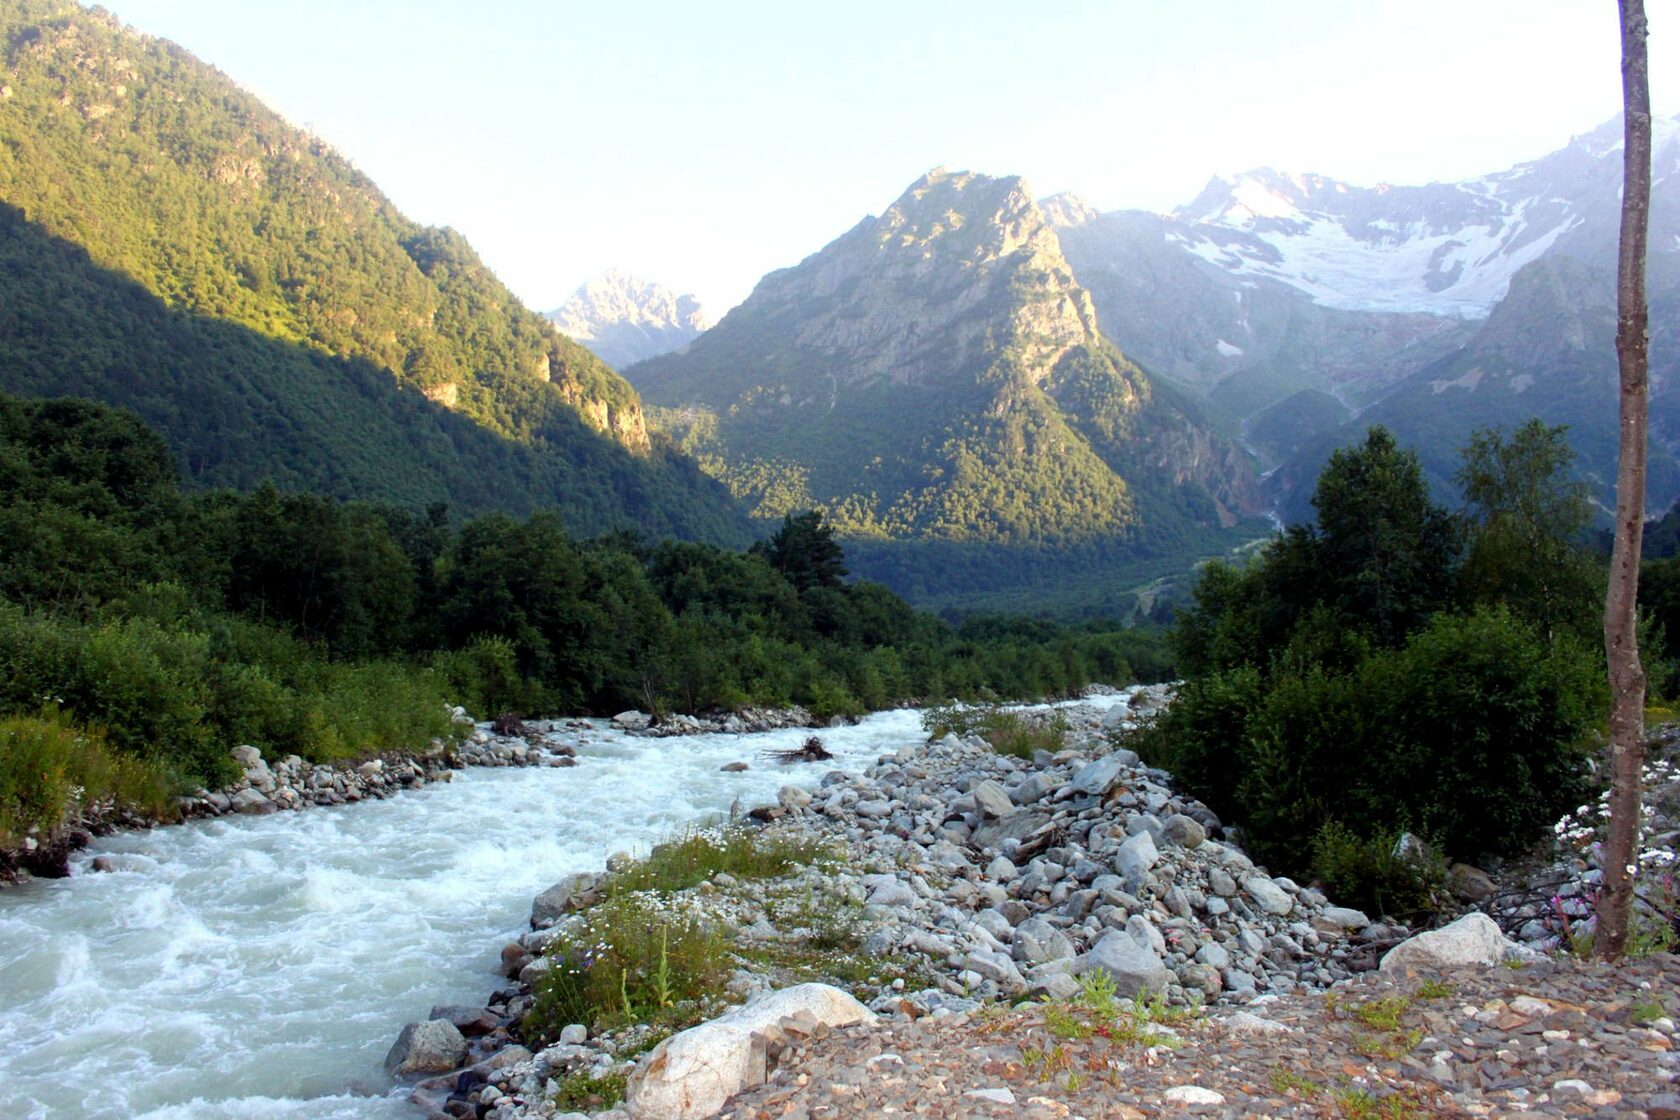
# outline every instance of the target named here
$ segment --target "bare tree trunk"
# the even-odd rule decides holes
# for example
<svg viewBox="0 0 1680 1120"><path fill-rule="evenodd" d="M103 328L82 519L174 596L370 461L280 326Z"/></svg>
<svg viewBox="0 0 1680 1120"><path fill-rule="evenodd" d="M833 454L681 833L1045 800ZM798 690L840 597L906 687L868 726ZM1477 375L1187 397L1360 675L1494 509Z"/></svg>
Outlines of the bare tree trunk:
<svg viewBox="0 0 1680 1120"><path fill-rule="evenodd" d="M1624 102L1624 176L1618 269L1619 455L1615 536L1604 622L1611 700L1609 724L1611 784L1608 833L1602 860L1604 877L1593 952L1603 959L1618 959L1625 952L1629 930L1638 842L1644 745L1643 711L1646 682L1637 647L1637 595L1645 494L1648 397L1648 343L1645 271L1650 185L1651 116L1648 91L1647 26L1642 0L1620 0Z"/></svg>

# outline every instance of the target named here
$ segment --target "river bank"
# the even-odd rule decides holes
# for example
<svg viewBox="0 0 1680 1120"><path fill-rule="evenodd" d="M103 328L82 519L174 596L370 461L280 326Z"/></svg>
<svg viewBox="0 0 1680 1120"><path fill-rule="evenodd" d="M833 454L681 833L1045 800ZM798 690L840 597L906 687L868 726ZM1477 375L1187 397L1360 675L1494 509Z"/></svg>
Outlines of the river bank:
<svg viewBox="0 0 1680 1120"><path fill-rule="evenodd" d="M1060 708L1063 747L1025 759L1001 755L979 735L905 742L860 773L830 772L813 791L791 786L749 814L776 831L800 834L845 852L839 863L803 868L783 882L763 884L718 877L663 903L677 911L706 913L722 927L739 960L726 995L742 1000L794 979L819 978L842 984L875 1013L916 1018L971 1014L990 1001L1034 995L1068 1000L1081 992L1081 975L1099 969L1113 979L1120 997L1141 997L1179 1008L1327 987L1368 969L1408 932L1335 905L1318 892L1269 875L1220 838L1224 825L1206 806L1173 790L1167 775L1147 768L1120 743L1168 700L1165 687L1132 688L1098 706ZM497 992L483 1009L437 1008L436 1015L468 1026L457 1052L432 1059L434 1069L454 1059L449 1075L422 1083L415 1101L440 1116L454 1099L499 1120L551 1115L554 1090L570 1078L609 1079L630 1070L624 1055L646 1045L645 1031L590 1033L584 1023L568 1027L565 1041L532 1052L518 1026L553 955L611 877L601 882L574 878L545 893L532 910L533 931L501 949L505 972L515 984ZM762 963L787 958L789 944L813 937L811 914L826 915L820 937L827 944L850 935L860 968L802 975ZM478 1089L461 1095L455 1066L467 1062ZM791 921L787 900L798 900L806 925Z"/></svg>
<svg viewBox="0 0 1680 1120"><path fill-rule="evenodd" d="M591 907L613 894L613 872L574 876L543 893L532 907L532 930L501 950L506 986L481 1007L434 1007L432 1023L412 1026L387 1060L447 1072L420 1082L412 1099L430 1115L514 1120L567 1115L590 1100L599 1120L700 1118L729 1101L728 1116L863 1116L918 1111L936 1099L970 1116L1146 1115L1195 1107L1260 1114L1315 1114L1393 1097L1397 1107L1576 1115L1626 1102L1648 1109L1680 1109L1670 997L1680 962L1668 956L1627 977L1537 953L1478 916L1461 927L1481 966L1449 983L1427 979L1436 967L1403 929L1336 905L1316 891L1268 874L1222 838L1223 822L1125 749L1124 737L1167 698L1162 690L1134 689L1108 710L1064 708L1065 748L1014 760L976 738L906 743L859 774L829 773L812 792L790 786L748 815L776 834L838 845L845 859L762 884L720 875L660 902L668 913L703 914L723 929L736 969L704 1019L745 1000L749 1018L770 989L814 979L840 987L859 1002L833 1025L786 1017L754 1027L743 1079L720 1091L714 1072L736 1060L721 1050L696 1060L695 1046L729 1046L730 1016L684 1035L725 1039L645 1052L664 1032L570 1024L551 1046L529 1040L521 1025L550 964L589 923ZM1143 1000L1118 1021L1148 1044L1122 1047L1089 1012L1094 977L1107 998ZM838 958L801 950L817 942L847 945ZM628 1080L629 1103L602 1112ZM1548 931L1527 926L1528 940L1545 945Z"/></svg>
<svg viewBox="0 0 1680 1120"><path fill-rule="evenodd" d="M576 764L576 750L568 741L594 725L583 717L476 722L457 706L452 720L459 734L410 750L388 751L369 757L313 763L293 754L272 761L251 745L236 746L229 754L241 777L218 789L200 789L174 800L169 819L143 815L113 804L96 803L80 807L71 818L49 831L32 830L18 844L0 847L0 889L30 877L59 878L69 875L71 857L98 838L122 830L148 829L232 814L256 816L378 799L448 779L461 767L568 767ZM753 734L779 729L815 727L819 721L798 706L786 709L755 708L712 716L675 715L662 718L630 710L613 718L612 726L638 736L665 737L710 733ZM91 870L103 871L109 868L95 859Z"/></svg>
<svg viewBox="0 0 1680 1120"><path fill-rule="evenodd" d="M666 739L626 733L606 720L562 721L551 733L576 752L576 767L471 765L397 796L262 815L229 812L168 827L113 832L71 857L71 878L30 880L0 893L0 1114L30 1118L223 1120L414 1120L405 1092L394 1098L381 1061L404 1022L425 1017L433 1003L479 1003L498 985L499 947L528 920L532 898L559 877L600 867L618 850L642 851L702 819L770 801L786 783L815 786L829 769L858 770L919 734L919 712L893 710L819 732L833 760L783 765L766 757L802 746L810 729ZM89 873L102 856L110 872Z"/></svg>

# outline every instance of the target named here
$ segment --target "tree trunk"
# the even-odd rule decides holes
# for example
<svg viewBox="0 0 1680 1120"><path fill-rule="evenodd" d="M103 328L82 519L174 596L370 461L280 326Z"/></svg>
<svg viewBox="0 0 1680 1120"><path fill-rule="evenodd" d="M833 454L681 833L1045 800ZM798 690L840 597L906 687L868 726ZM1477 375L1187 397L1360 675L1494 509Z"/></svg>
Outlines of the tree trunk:
<svg viewBox="0 0 1680 1120"><path fill-rule="evenodd" d="M1637 647L1637 594L1645 498L1648 346L1645 270L1650 184L1651 116L1648 91L1647 26L1642 0L1620 0L1624 105L1624 177L1618 268L1619 455L1616 526L1604 622L1611 700L1609 724L1611 785L1608 832L1602 859L1603 876L1594 946L1595 955L1610 960L1623 956L1628 939L1638 845L1644 741L1643 712L1646 682Z"/></svg>

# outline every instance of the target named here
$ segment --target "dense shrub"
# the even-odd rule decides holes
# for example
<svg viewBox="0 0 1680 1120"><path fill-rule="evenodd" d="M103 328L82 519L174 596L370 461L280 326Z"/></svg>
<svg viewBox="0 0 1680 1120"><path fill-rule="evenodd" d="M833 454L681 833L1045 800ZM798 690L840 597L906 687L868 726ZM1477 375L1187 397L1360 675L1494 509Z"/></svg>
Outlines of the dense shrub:
<svg viewBox="0 0 1680 1120"><path fill-rule="evenodd" d="M1290 874L1315 872L1345 896L1383 907L1419 906L1430 894L1417 869L1384 853L1403 829L1431 837L1450 856L1467 859L1523 851L1580 795L1584 758L1578 750L1604 698L1599 654L1581 643L1579 618L1591 615L1595 582L1582 563L1583 506L1560 430L1529 424L1509 442L1496 432L1478 432L1459 478L1471 507L1455 518L1431 502L1416 457L1375 428L1362 445L1333 455L1314 494L1318 525L1292 527L1244 568L1215 563L1205 569L1171 639L1188 676L1176 703L1141 741L1141 754L1171 771L1240 830L1252 853Z"/></svg>
<svg viewBox="0 0 1680 1120"><path fill-rule="evenodd" d="M1447 901L1446 879L1447 865L1433 845L1402 845L1403 832L1390 829L1367 838L1358 835L1337 821L1329 821L1321 827L1312 844L1312 873L1340 904L1409 921L1422 918L1439 910Z"/></svg>
<svg viewBox="0 0 1680 1120"><path fill-rule="evenodd" d="M1309 869L1314 839L1329 821L1367 837L1403 828L1437 837L1448 851L1462 858L1519 852L1580 797L1583 755L1574 747L1590 727L1603 692L1593 656L1570 643L1547 643L1535 629L1500 607L1438 617L1398 650L1376 652L1347 672L1319 667L1264 677L1255 669L1243 668L1192 680L1142 743L1146 758L1173 771L1226 818L1241 824L1253 854L1293 874Z"/></svg>
<svg viewBox="0 0 1680 1120"><path fill-rule="evenodd" d="M158 766L129 757L107 745L99 735L76 727L64 714L49 708L40 716L0 717L0 849L16 845L32 828L48 834L77 812L102 802L160 816L169 809L167 780Z"/></svg>

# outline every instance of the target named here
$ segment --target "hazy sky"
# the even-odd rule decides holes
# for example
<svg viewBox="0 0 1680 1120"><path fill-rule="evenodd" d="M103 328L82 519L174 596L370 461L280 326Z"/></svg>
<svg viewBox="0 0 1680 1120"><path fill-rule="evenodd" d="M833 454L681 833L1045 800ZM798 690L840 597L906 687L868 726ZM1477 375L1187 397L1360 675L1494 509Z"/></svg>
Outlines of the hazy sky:
<svg viewBox="0 0 1680 1120"><path fill-rule="evenodd" d="M586 277L614 265L700 296L714 316L744 297L763 272L795 263L895 197L932 165L1025 176L1040 195L1069 189L1100 208L1170 209L1191 199L1212 175L1261 165L1324 173L1359 184L1416 183L1472 176L1544 154L1620 111L1619 43L1615 0L1058 0L1054 3L893 0L638 3L633 0L103 0L131 26L178 41L341 149L415 219L461 229L508 285L536 309L554 308ZM1676 112L1680 2L1650 0L1653 100L1659 112Z"/></svg>

